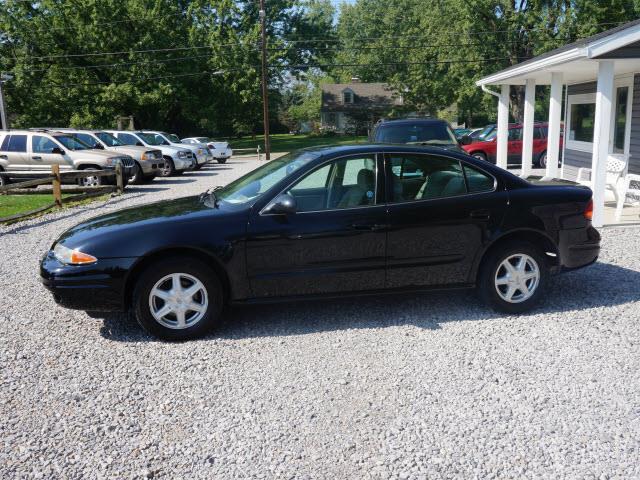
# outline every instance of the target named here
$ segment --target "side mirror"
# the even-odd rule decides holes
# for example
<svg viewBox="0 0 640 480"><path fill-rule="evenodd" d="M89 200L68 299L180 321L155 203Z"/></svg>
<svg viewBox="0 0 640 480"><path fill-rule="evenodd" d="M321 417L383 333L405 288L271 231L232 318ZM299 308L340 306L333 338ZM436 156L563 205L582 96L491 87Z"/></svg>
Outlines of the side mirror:
<svg viewBox="0 0 640 480"><path fill-rule="evenodd" d="M144 144L142 142L138 141L136 142L136 146L144 146Z"/></svg>
<svg viewBox="0 0 640 480"><path fill-rule="evenodd" d="M271 201L263 211L263 213L272 214L283 215L287 215L296 213L297 208L297 204L295 198L289 194L285 193L277 196L276 198Z"/></svg>
<svg viewBox="0 0 640 480"><path fill-rule="evenodd" d="M53 147L51 151L52 154L57 154L64 155L65 153L66 152L59 147Z"/></svg>
<svg viewBox="0 0 640 480"><path fill-rule="evenodd" d="M470 136L466 135L460 139L461 146L462 145L468 145L472 143L473 141L473 140Z"/></svg>
<svg viewBox="0 0 640 480"><path fill-rule="evenodd" d="M94 149L103 150L106 148L101 144L99 143L95 143L95 145L93 147Z"/></svg>

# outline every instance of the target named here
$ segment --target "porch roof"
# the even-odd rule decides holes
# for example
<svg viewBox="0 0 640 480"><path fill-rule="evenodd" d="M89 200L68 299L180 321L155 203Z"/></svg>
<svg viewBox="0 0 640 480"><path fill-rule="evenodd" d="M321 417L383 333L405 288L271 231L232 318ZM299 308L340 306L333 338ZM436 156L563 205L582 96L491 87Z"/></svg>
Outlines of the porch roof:
<svg viewBox="0 0 640 480"><path fill-rule="evenodd" d="M565 83L573 83L592 80L597 77L598 67L598 60L615 59L615 75L640 71L640 19L633 21L553 50L483 78L475 82L479 86L507 84L514 85L524 85L527 79L534 79L538 85L551 84L551 72L562 72Z"/></svg>

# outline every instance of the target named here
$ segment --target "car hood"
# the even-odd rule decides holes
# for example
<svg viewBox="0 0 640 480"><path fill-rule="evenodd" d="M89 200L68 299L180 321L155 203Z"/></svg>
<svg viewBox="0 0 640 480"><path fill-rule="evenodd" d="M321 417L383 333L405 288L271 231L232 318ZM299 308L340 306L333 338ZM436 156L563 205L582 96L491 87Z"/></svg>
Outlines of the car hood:
<svg viewBox="0 0 640 480"><path fill-rule="evenodd" d="M93 218L77 225L63 233L56 243L61 243L69 248L76 248L100 258L129 257L139 256L153 249L155 244L161 242L156 248L181 245L187 242L205 241L213 237L212 232L216 232L217 220L228 229L246 228L246 221L235 221L234 217L238 215L238 211L224 205L213 208L208 202L203 202L200 196L191 196L172 200L163 201L129 208ZM246 212L241 212L240 216L246 216Z"/></svg>
<svg viewBox="0 0 640 480"><path fill-rule="evenodd" d="M122 155L116 152L94 149L88 149L84 150L76 150L74 151L70 150L69 153L71 155L82 155L84 159L93 158L99 161L109 158L117 157Z"/></svg>
<svg viewBox="0 0 640 480"><path fill-rule="evenodd" d="M140 158L141 155L150 149L146 147L134 146L117 146L115 147L107 147L107 151L110 151L122 154L128 155L135 158Z"/></svg>

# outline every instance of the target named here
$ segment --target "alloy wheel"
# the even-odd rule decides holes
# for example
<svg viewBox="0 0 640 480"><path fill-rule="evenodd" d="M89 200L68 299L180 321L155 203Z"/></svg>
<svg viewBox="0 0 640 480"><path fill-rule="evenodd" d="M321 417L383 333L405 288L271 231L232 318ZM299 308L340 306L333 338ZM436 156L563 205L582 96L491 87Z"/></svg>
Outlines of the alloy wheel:
<svg viewBox="0 0 640 480"><path fill-rule="evenodd" d="M198 323L206 314L209 302L206 288L200 280L192 275L184 273L172 273L161 278L150 291L149 298L149 308L154 319L164 327L177 330L188 328Z"/></svg>
<svg viewBox="0 0 640 480"><path fill-rule="evenodd" d="M531 256L524 254L515 254L508 257L501 262L496 272L494 282L497 293L504 301L511 303L520 303L525 301L533 296L540 283L540 269L537 263Z"/></svg>
<svg viewBox="0 0 640 480"><path fill-rule="evenodd" d="M100 186L101 182L100 177L96 176L87 176L89 177L85 177L81 178L81 185L85 187L95 187Z"/></svg>

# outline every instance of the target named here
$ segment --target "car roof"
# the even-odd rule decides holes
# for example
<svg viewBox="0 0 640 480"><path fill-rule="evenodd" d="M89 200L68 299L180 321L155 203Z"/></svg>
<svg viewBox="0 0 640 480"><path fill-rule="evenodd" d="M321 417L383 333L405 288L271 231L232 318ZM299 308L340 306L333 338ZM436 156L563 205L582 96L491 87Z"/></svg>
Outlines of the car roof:
<svg viewBox="0 0 640 480"><path fill-rule="evenodd" d="M446 120L434 118L421 118L409 118L397 119L385 120L381 122L377 125L379 127L387 125L396 125L413 124L420 123L425 124L448 123Z"/></svg>

